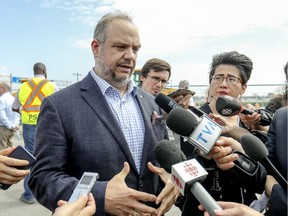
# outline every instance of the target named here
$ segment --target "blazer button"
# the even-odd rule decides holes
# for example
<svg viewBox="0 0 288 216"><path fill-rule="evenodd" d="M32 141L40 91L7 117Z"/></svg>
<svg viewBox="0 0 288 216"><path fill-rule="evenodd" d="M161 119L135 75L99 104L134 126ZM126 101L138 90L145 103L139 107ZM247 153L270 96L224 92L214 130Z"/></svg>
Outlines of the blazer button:
<svg viewBox="0 0 288 216"><path fill-rule="evenodd" d="M139 180L139 182L138 183L140 188L143 187L144 183L143 180Z"/></svg>

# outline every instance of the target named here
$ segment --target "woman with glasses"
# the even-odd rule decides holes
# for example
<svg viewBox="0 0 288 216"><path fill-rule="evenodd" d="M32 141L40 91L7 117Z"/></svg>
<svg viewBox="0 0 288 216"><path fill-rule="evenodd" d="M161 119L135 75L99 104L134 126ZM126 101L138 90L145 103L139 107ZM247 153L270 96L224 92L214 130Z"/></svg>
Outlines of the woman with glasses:
<svg viewBox="0 0 288 216"><path fill-rule="evenodd" d="M218 201L231 201L241 203L248 205L256 199L255 193L261 193L264 189L266 174L264 167L260 166L255 174L249 175L242 173L235 174L236 169L233 162L238 158L237 154L231 153L234 149L245 153L238 141L243 134L250 133L245 127L238 115L228 117L220 116L216 109L216 101L219 96L228 95L238 99L245 93L247 87L247 83L249 79L253 68L253 64L250 58L235 51L214 55L212 61L209 76L209 93L212 99L199 108L206 113L218 123L223 126L222 136L231 137L227 140L223 138L221 144L217 143L211 150L208 155L203 155L190 144L182 141L181 146L187 156L198 160L208 173L207 177L202 183L208 192ZM193 195L189 194L186 198L186 203L182 210L182 215L188 215L199 216L204 214L197 207L199 203ZM260 121L260 116L255 113L249 117L254 121Z"/></svg>

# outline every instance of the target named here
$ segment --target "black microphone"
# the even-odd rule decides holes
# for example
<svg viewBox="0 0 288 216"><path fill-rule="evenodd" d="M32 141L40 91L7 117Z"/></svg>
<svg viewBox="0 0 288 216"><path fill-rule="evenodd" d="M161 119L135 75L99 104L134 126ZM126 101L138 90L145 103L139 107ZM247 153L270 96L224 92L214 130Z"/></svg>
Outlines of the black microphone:
<svg viewBox="0 0 288 216"><path fill-rule="evenodd" d="M171 98L166 95L162 93L159 93L155 98L155 102L167 113L168 113L173 109L177 107L181 107L180 105Z"/></svg>
<svg viewBox="0 0 288 216"><path fill-rule="evenodd" d="M181 108L177 108L172 109L169 114L166 120L166 124L171 130L180 135L185 139L183 140L191 144L200 150L205 154L209 153L211 149L214 145L221 133L223 127L211 119L207 114L203 114L202 116L197 119L191 112Z"/></svg>
<svg viewBox="0 0 288 216"><path fill-rule="evenodd" d="M179 108L175 108L168 115L166 124L170 129L184 137L184 141L185 141L191 144L200 150L205 154L209 153L212 148L219 137L221 133L222 127L212 120L205 115L203 115L201 121L197 121L194 115L187 111L183 109ZM238 159L234 161L234 166L231 170L239 176L243 177L253 176L256 172L259 166L259 164L250 158L246 155L238 151L234 150L233 153L238 155Z"/></svg>
<svg viewBox="0 0 288 216"><path fill-rule="evenodd" d="M162 93L160 93L155 97L155 101L166 113L170 113L171 110L178 107L178 108L182 108L178 103L168 96ZM196 118L200 117L205 114L203 111L193 106L189 106L188 112L189 110Z"/></svg>
<svg viewBox="0 0 288 216"><path fill-rule="evenodd" d="M273 117L273 113L268 111L264 109L261 109L253 110L245 108L238 100L233 97L226 95L224 96L219 96L216 101L216 109L218 113L224 116L232 116L236 115L240 113L247 115L251 115L255 112L259 114L261 114L261 119L256 123L259 125L265 126L269 125L272 121Z"/></svg>
<svg viewBox="0 0 288 216"><path fill-rule="evenodd" d="M175 148L175 144L171 141L167 140L163 140L158 143L154 149L154 151L156 158L161 158L159 162L162 167L171 168L172 180L175 183L182 195L186 195L189 190L190 190L200 203L203 204L204 208L208 211L211 216L215 216L214 210L223 210L219 205L201 184L199 181L204 180L208 174L204 168L200 165L196 159L193 159L186 161L186 158L184 154L179 148ZM174 163L182 158L182 162ZM164 151L160 151L161 149L165 149Z"/></svg>
<svg viewBox="0 0 288 216"><path fill-rule="evenodd" d="M186 156L185 155L172 141L168 140L161 140L154 148L154 152L156 159L159 163L167 172L171 173L171 166L174 164L187 160Z"/></svg>
<svg viewBox="0 0 288 216"><path fill-rule="evenodd" d="M267 149L264 144L260 139L255 136L251 134L245 134L240 138L240 142L244 150L248 156L255 160L260 162L266 169L269 175L270 173L282 187L284 190L288 190L287 189L288 184L286 180L271 162L267 156L269 154Z"/></svg>

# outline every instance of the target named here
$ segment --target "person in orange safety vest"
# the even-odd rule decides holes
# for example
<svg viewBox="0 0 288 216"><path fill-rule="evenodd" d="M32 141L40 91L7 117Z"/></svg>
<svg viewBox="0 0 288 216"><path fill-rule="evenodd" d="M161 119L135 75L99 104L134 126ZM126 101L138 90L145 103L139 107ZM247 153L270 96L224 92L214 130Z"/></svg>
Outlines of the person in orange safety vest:
<svg viewBox="0 0 288 216"><path fill-rule="evenodd" d="M15 111L21 113L21 119L23 126L23 136L25 148L33 155L34 139L37 121L40 110L41 104L44 98L52 94L58 90L56 85L52 82L46 79L47 75L46 66L42 63L35 63L33 69L34 73L34 77L21 84L18 93L12 106L14 112ZM20 200L28 204L33 204L35 201L34 197L28 186L29 175L24 178L24 193L21 195Z"/></svg>

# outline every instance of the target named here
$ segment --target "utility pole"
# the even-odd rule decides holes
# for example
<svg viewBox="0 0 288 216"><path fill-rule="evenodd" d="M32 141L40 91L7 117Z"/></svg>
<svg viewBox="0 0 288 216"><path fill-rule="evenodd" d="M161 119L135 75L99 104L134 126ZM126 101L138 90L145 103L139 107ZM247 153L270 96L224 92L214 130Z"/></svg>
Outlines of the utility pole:
<svg viewBox="0 0 288 216"><path fill-rule="evenodd" d="M83 75L78 73L74 73L72 74L77 76L76 77L77 83L79 79L80 78L78 77Z"/></svg>

